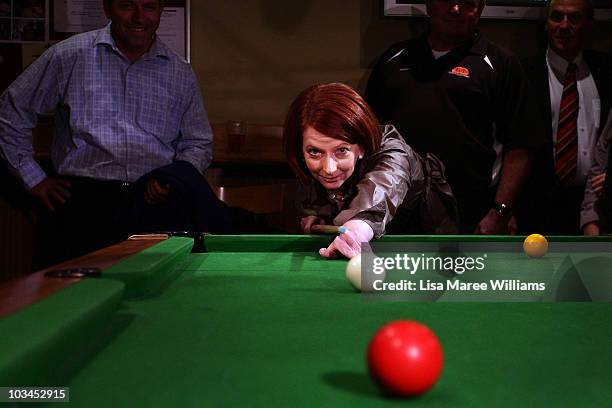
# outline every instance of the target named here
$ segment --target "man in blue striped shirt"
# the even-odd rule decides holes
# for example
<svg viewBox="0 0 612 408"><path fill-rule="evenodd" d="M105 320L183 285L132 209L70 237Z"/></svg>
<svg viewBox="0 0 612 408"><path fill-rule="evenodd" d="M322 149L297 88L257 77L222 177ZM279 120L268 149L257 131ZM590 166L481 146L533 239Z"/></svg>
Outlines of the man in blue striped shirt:
<svg viewBox="0 0 612 408"><path fill-rule="evenodd" d="M84 230L83 222L100 219L87 227L98 229L91 234L105 235L105 229L111 235L95 246L101 246L120 239L117 226L111 231L119 218L125 215L126 197L131 191L129 185L153 170L178 162L190 164L200 174L209 166L212 156L212 132L206 114L196 78L189 64L170 50L156 35L163 7L163 0L104 0L104 10L111 23L102 29L76 35L52 47L33 63L0 97L0 153L9 168L29 191L58 216L66 215L58 228L67 228L66 223L73 223L76 230ZM36 124L38 114L55 111L55 130L52 151L52 162L56 174L46 174L33 158L32 129ZM148 177L143 198L148 205L167 203L172 193L171 187L155 177Z"/></svg>

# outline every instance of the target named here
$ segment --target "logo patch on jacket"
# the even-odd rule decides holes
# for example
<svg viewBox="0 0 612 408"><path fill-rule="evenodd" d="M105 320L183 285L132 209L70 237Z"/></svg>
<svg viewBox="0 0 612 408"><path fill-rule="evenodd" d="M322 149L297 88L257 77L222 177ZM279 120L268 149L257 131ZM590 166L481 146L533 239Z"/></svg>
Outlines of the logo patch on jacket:
<svg viewBox="0 0 612 408"><path fill-rule="evenodd" d="M467 68L458 66L459 67L455 67L448 73L458 76L468 78L470 77L470 72Z"/></svg>

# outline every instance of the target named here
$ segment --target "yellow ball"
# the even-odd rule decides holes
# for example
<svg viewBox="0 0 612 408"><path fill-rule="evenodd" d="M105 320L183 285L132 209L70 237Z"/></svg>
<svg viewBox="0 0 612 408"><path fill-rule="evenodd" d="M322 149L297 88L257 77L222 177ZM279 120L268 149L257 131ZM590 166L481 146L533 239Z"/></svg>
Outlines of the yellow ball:
<svg viewBox="0 0 612 408"><path fill-rule="evenodd" d="M538 258L543 257L547 253L548 247L548 243L546 239L543 235L539 234L531 234L524 240L523 245L524 252L530 257L534 258Z"/></svg>

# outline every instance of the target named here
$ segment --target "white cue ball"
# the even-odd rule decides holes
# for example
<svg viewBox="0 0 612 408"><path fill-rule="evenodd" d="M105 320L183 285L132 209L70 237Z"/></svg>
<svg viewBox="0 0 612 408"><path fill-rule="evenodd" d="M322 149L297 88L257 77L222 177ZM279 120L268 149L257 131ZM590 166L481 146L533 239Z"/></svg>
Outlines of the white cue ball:
<svg viewBox="0 0 612 408"><path fill-rule="evenodd" d="M359 254L350 259L347 265L346 270L346 277L353 287L359 291L361 291L361 276L362 278L361 269L361 254Z"/></svg>

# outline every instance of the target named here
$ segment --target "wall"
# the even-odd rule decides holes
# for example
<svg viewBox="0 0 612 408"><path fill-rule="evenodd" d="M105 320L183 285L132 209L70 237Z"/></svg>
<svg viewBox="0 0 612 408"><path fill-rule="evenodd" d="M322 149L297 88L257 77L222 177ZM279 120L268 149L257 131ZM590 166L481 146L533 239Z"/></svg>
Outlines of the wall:
<svg viewBox="0 0 612 408"><path fill-rule="evenodd" d="M380 53L393 43L416 35L426 28L426 20L382 17L382 0L304 0L298 1L276 0L192 0L192 62L201 84L210 118L216 124L232 119L240 119L255 123L281 124L289 104L299 91L314 83L332 81L345 82L363 91L372 65ZM542 21L499 21L483 20L480 25L483 32L492 40L523 56L536 53L546 44ZM612 23L596 24L590 46L602 50L612 50Z"/></svg>
<svg viewBox="0 0 612 408"><path fill-rule="evenodd" d="M261 124L282 124L286 109L297 93L309 85L320 82L333 81L345 82L363 91L372 65L380 53L393 43L417 35L426 28L426 20L399 18L386 18L381 15L381 0L192 0L192 61L204 94L210 119L214 123L222 123L230 119L239 119ZM0 201L0 246L5 251L0 254L0 270L14 274L29 270L31 247L32 226L20 215ZM536 53L544 44L543 22L519 21L486 21L481 22L481 29L489 38L522 56ZM6 85L18 74L21 58L26 64L45 47L3 44L0 48L6 60L0 66L0 85ZM599 23L595 27L590 47L606 51L612 50L612 23ZM16 251L13 245L22 248L22 252ZM14 264L12 260L20 260L20 265Z"/></svg>

